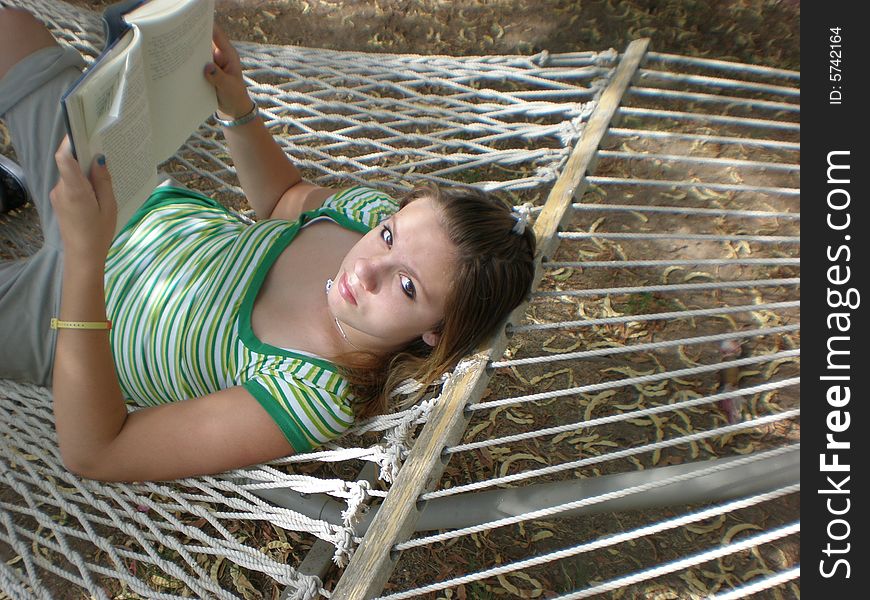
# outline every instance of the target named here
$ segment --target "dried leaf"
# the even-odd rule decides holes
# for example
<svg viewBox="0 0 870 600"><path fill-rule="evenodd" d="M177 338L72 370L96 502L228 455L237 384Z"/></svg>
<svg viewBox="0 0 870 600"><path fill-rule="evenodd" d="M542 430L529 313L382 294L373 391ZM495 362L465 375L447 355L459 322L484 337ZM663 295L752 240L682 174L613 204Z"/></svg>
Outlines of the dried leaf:
<svg viewBox="0 0 870 600"><path fill-rule="evenodd" d="M602 372L615 372L623 374L629 377L636 377L650 375L654 373L654 370L643 371L639 371L627 366L620 367L610 367L602 370Z"/></svg>
<svg viewBox="0 0 870 600"><path fill-rule="evenodd" d="M750 454L757 451L757 445L750 441L743 447L733 447L733 451L739 454Z"/></svg>
<svg viewBox="0 0 870 600"><path fill-rule="evenodd" d="M665 269L661 277L661 283L665 284L669 283L668 279L671 273L678 270L684 270L683 267L677 266L670 266Z"/></svg>
<svg viewBox="0 0 870 600"><path fill-rule="evenodd" d="M631 404L613 404L612 407L622 410L636 410L641 406L642 396L638 396L637 401Z"/></svg>
<svg viewBox="0 0 870 600"><path fill-rule="evenodd" d="M522 589L512 584L508 579L506 575L498 575L498 581L508 593L515 597L526 598L536 598L542 595L543 589L539 581L522 572L509 573L509 576L522 580L532 586L532 590Z"/></svg>
<svg viewBox="0 0 870 600"><path fill-rule="evenodd" d="M687 582L691 588L693 588L704 597L710 597L710 591L706 585L691 571L688 571L680 575L680 578Z"/></svg>
<svg viewBox="0 0 870 600"><path fill-rule="evenodd" d="M693 533L701 535L702 534L707 534L722 528L724 526L726 519L726 515L718 515L709 525L693 524L686 525L686 529Z"/></svg>
<svg viewBox="0 0 870 600"><path fill-rule="evenodd" d="M685 346L678 346L678 355L683 363L693 367L701 365L700 363L690 358L686 353Z"/></svg>
<svg viewBox="0 0 870 600"><path fill-rule="evenodd" d="M547 530L541 530L533 535L530 539L531 542L537 542L546 539L555 535L553 531Z"/></svg>
<svg viewBox="0 0 870 600"><path fill-rule="evenodd" d="M237 591L241 593L245 600L262 600L263 596L252 584L237 566L233 565L231 569L231 575L233 583Z"/></svg>
<svg viewBox="0 0 870 600"><path fill-rule="evenodd" d="M547 345L543 345L542 348L545 351L551 353L563 353L570 352L577 349L582 345L582 341L577 341L569 346L562 348L558 348Z"/></svg>
<svg viewBox="0 0 870 600"><path fill-rule="evenodd" d="M710 280L714 282L716 278L708 272L696 271L697 272L692 272L684 278L684 282L688 282L695 279L701 278Z"/></svg>
<svg viewBox="0 0 870 600"><path fill-rule="evenodd" d="M153 584L159 587L174 589L181 587L183 585L181 582L172 580L169 579L156 574L153 574L150 579Z"/></svg>
<svg viewBox="0 0 870 600"><path fill-rule="evenodd" d="M723 538L723 544L727 545L731 543L732 540L735 536L743 531L750 530L762 530L762 527L751 523L742 523L744 524L739 524L732 527L728 530Z"/></svg>
<svg viewBox="0 0 870 600"><path fill-rule="evenodd" d="M220 571L223 564L225 560L225 557L218 557L215 561L211 566L210 571L210 578L215 582L219 581Z"/></svg>
<svg viewBox="0 0 870 600"><path fill-rule="evenodd" d="M573 274L575 269L569 268L560 268L551 272L550 275L552 278L558 281L565 281L569 279Z"/></svg>
<svg viewBox="0 0 870 600"><path fill-rule="evenodd" d="M616 390L605 390L596 395L581 394L583 397L590 398L589 402L586 407L584 414L584 420L590 420L592 412L597 405L603 403L606 399L616 395Z"/></svg>
<svg viewBox="0 0 870 600"><path fill-rule="evenodd" d="M756 577L765 577L769 576L774 575L773 571L767 568L755 568L757 569L752 569L740 574L743 581L749 581Z"/></svg>
<svg viewBox="0 0 870 600"><path fill-rule="evenodd" d="M772 361L765 370L764 374L765 380L770 380L772 376L776 374L781 366L788 363L794 363L799 365L800 361L797 357L789 357Z"/></svg>
<svg viewBox="0 0 870 600"><path fill-rule="evenodd" d="M488 421L483 422L479 423L470 428L466 434L465 439L473 439L481 432L494 425Z"/></svg>
<svg viewBox="0 0 870 600"><path fill-rule="evenodd" d="M644 223L647 223L649 220L647 216L640 212L634 211L629 211L629 213Z"/></svg>
<svg viewBox="0 0 870 600"><path fill-rule="evenodd" d="M575 430L573 431L564 432L555 436L552 440L552 444L555 445L569 438L579 432L581 430ZM569 443L574 443L573 440Z"/></svg>
<svg viewBox="0 0 870 600"><path fill-rule="evenodd" d="M593 449L596 446L615 447L619 447L619 444L610 440L598 440L596 441L590 442L583 444L583 448L589 450Z"/></svg>
<svg viewBox="0 0 870 600"><path fill-rule="evenodd" d="M516 415L510 410L505 412L505 417L509 420L517 424L524 425L532 424L536 421L533 416L527 414L522 416Z"/></svg>
<svg viewBox="0 0 870 600"><path fill-rule="evenodd" d="M629 461L633 463L637 468L637 470L645 470L645 469L644 465L640 462L638 458L634 456L630 456Z"/></svg>
<svg viewBox="0 0 870 600"><path fill-rule="evenodd" d="M500 476L505 476L513 463L522 460L531 460L545 465L548 464L546 460L538 456L528 453L519 453L509 457L509 458L502 463L499 470Z"/></svg>

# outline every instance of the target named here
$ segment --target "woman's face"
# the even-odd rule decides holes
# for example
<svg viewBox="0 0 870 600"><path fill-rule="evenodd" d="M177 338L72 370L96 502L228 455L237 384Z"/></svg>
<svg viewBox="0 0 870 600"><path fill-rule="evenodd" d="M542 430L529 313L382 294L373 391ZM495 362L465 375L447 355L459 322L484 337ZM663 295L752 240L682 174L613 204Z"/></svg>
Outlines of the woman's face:
<svg viewBox="0 0 870 600"><path fill-rule="evenodd" d="M432 346L438 341L434 329L444 317L445 303L455 267L455 247L442 226L437 206L427 197L409 203L398 212L365 235L344 258L327 298L330 312L339 322L349 341L357 347L375 352L397 350L420 336Z"/></svg>

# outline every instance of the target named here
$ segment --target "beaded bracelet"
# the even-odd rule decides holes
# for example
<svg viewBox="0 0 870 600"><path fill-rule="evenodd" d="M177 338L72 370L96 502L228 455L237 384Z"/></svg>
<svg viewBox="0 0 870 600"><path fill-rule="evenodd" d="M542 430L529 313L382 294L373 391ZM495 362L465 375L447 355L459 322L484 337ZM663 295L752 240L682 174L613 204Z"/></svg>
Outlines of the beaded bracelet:
<svg viewBox="0 0 870 600"><path fill-rule="evenodd" d="M243 116L230 120L219 117L217 111L213 115L213 119L222 126L230 128L244 125L259 116L260 112L255 101L251 110Z"/></svg>
<svg viewBox="0 0 870 600"><path fill-rule="evenodd" d="M93 322L83 321L63 321L53 317L50 322L51 329L67 329L90 330L110 330L112 326L111 320Z"/></svg>

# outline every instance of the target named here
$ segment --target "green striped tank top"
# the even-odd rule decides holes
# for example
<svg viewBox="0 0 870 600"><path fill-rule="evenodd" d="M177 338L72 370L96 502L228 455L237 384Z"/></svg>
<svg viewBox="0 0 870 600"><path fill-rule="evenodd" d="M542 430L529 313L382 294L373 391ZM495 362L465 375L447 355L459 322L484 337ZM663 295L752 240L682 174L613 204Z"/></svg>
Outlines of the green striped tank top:
<svg viewBox="0 0 870 600"><path fill-rule="evenodd" d="M120 385L127 399L142 407L200 396L241 385L267 410L297 452L304 452L343 433L352 422L348 385L329 361L305 353L271 346L256 339L249 323L255 298L272 264L305 224L326 216L345 228L365 233L399 208L391 197L367 187L354 187L333 195L318 209L303 214L297 221L267 220L248 225L240 221L215 201L185 189L159 187L114 240L108 256L105 277L108 316L114 323L110 339Z"/></svg>

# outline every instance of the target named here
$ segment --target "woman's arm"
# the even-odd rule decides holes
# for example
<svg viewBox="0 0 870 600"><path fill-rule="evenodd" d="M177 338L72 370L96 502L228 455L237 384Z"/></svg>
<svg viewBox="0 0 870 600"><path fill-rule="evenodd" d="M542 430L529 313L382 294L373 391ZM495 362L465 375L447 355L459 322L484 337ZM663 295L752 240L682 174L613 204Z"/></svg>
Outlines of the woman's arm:
<svg viewBox="0 0 870 600"><path fill-rule="evenodd" d="M58 329L53 380L54 410L60 452L67 468L83 476L98 479L127 481L168 479L198 474L213 473L269 460L294 452L276 424L248 391L238 387L185 401L128 413L117 378L107 330L82 330ZM55 156L61 176L51 195L51 202L58 219L64 246L64 269L59 320L105 322L104 266L116 222L116 204L106 166L94 163L89 181L82 173L65 138Z"/></svg>
<svg viewBox="0 0 870 600"><path fill-rule="evenodd" d="M305 182L297 168L291 162L265 126L261 118L258 117L242 125L224 128L224 134L242 187L251 206L260 217L295 219L301 212L318 207L334 191ZM215 87L218 99L218 112L223 119L234 120L247 114L255 107L248 93L242 75L242 69L238 54L220 28L215 25L214 34L214 63L206 66L205 77Z"/></svg>
<svg viewBox="0 0 870 600"><path fill-rule="evenodd" d="M50 195L51 203L58 220L64 248L62 297L58 318L67 321L105 322L104 266L115 225L117 208L108 171L100 158L92 165L89 182L82 173L70 150L69 140L65 138L55 156L60 179ZM58 329L53 377L54 407L59 443L64 460L103 446L116 435L124 424L127 414L115 373L106 330L82 330Z"/></svg>
<svg viewBox="0 0 870 600"><path fill-rule="evenodd" d="M294 449L267 412L248 391L241 387L234 387L208 395L131 412L116 435L90 447L69 459L64 453L64 464L70 471L87 478L108 481L154 481L217 473L269 461L295 453Z"/></svg>

